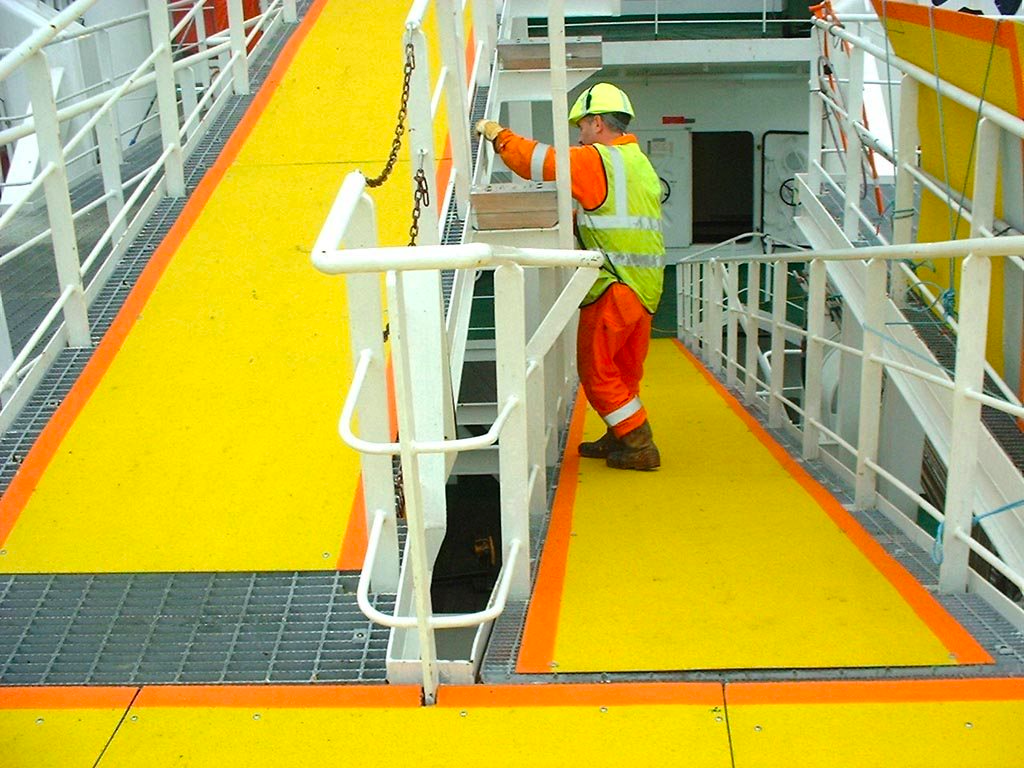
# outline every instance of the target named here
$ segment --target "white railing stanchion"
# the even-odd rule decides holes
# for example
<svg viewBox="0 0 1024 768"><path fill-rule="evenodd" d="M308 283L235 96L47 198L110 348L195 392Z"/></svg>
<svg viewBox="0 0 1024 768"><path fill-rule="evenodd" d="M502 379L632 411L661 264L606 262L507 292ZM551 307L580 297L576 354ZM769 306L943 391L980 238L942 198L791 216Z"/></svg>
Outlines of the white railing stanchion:
<svg viewBox="0 0 1024 768"><path fill-rule="evenodd" d="M780 260L773 263L771 360L769 382L769 427L778 428L782 426L786 417L785 406L782 399L784 388L786 361L786 341L785 330L788 284L788 267L785 261Z"/></svg>
<svg viewBox="0 0 1024 768"><path fill-rule="evenodd" d="M530 594L529 560L529 514L524 514L529 508L528 490L529 460L527 453L528 424L525 409L519 408L509 416L499 445L499 466L503 553L503 563L509 557L511 541L526 542L516 573L512 574L511 595L525 599ZM523 299L524 275L522 267L516 264L503 264L495 271L495 336L497 350L497 396L500 403L514 396L526 403L526 357L525 316Z"/></svg>
<svg viewBox="0 0 1024 768"><path fill-rule="evenodd" d="M731 388L735 388L737 381L737 367L739 314L741 307L738 296L739 288L739 272L740 266L738 262L727 266L721 265L726 274L726 313L727 335L726 360L726 383Z"/></svg>
<svg viewBox="0 0 1024 768"><path fill-rule="evenodd" d="M723 276L725 265L719 263L716 259L712 259L709 263L710 292L709 301L705 307L708 319L707 330L709 365L711 370L717 372L723 369L721 354L723 345L723 322L722 303L724 294L723 285Z"/></svg>
<svg viewBox="0 0 1024 768"><path fill-rule="evenodd" d="M883 370L881 365L876 359L881 352L882 340L880 332L884 326L887 273L887 263L881 259L870 259L867 269L866 302L863 323L863 331L858 428L858 446L855 497L856 509L870 509L876 505L877 475L868 463L877 462L880 428Z"/></svg>
<svg viewBox="0 0 1024 768"><path fill-rule="evenodd" d="M846 134L846 174L844 195L845 201L844 209L843 230L848 240L854 242L859 239L860 219L858 214L862 174L864 169L863 144L855 125L862 114L863 98L864 58L863 49L854 47L850 55L850 74L847 92L847 119L842 123Z"/></svg>
<svg viewBox="0 0 1024 768"><path fill-rule="evenodd" d="M745 348L744 398L747 404L753 404L756 398L757 386L756 376L759 351L760 319L761 264L757 262L747 262L747 296L745 318L745 333L746 337Z"/></svg>
<svg viewBox="0 0 1024 768"><path fill-rule="evenodd" d="M806 324L808 335L806 345L804 396L804 409L802 455L805 459L812 460L818 457L819 431L816 424L821 418L822 384L821 368L824 356L823 344L821 340L824 330L826 306L826 268L824 262L819 259L815 259L810 262Z"/></svg>
<svg viewBox="0 0 1024 768"><path fill-rule="evenodd" d="M109 195L105 203L109 223L115 220L124 205L124 195L120 171L121 155L115 117L116 109L111 108L96 122L95 129L104 191ZM82 39L80 47L83 72L90 81L103 82L107 79L104 70L104 59L99 46L99 35L91 35ZM127 231L123 222L115 228L112 239L115 243Z"/></svg>
<svg viewBox="0 0 1024 768"><path fill-rule="evenodd" d="M234 95L247 95L250 91L249 62L246 47L246 37L244 12L241 0L227 0L230 45L233 89Z"/></svg>
<svg viewBox="0 0 1024 768"><path fill-rule="evenodd" d="M185 195L184 166L179 131L176 86L172 61L170 32L166 0L148 0L151 36L155 54L154 69L156 77L157 100L160 126L163 148L172 148L165 161L165 178L168 195L172 197L180 197Z"/></svg>
<svg viewBox="0 0 1024 768"><path fill-rule="evenodd" d="M916 166L919 137L918 121L919 87L914 79L904 74L900 88L900 113L896 153L896 171L893 217L893 244L898 245L911 242L913 237L914 209L914 179L909 168ZM901 308L906 305L908 283L906 273L895 263L890 271L890 291L893 301Z"/></svg>
<svg viewBox="0 0 1024 768"><path fill-rule="evenodd" d="M811 49L808 86L809 98L807 185L816 194L820 191L821 177L818 168L823 161L822 148L822 127L825 117L818 74L819 51L824 34L821 30L813 29L812 36L815 42Z"/></svg>
<svg viewBox="0 0 1024 768"><path fill-rule="evenodd" d="M965 591L968 583L969 549L957 535L960 530L967 536L971 536L973 503L975 494L978 453L978 436L981 425L981 402L967 396L968 391L982 391L984 384L984 366L991 280L991 263L990 258L971 253L964 261L961 269L960 298L960 331L957 338L956 368L954 382L951 442L944 513L945 523L939 579L939 592L952 593Z"/></svg>
<svg viewBox="0 0 1024 768"><path fill-rule="evenodd" d="M449 133L451 140L452 162L455 186L455 201L460 217L465 219L470 195L470 184L472 172L470 127L467 117L469 113L466 96L464 51L460 50L458 30L462 22L459 4L451 0L436 0L436 12L442 60L445 65L444 83L443 87L447 112Z"/></svg>
<svg viewBox="0 0 1024 768"><path fill-rule="evenodd" d="M23 64L26 71L38 142L40 168L52 163L53 171L48 174L43 184L58 279L62 292L70 288L72 292L64 308L64 318L68 329L69 345L77 347L91 346L90 330L81 274L76 232L72 214L70 194L50 69L45 53L38 51Z"/></svg>
<svg viewBox="0 0 1024 768"><path fill-rule="evenodd" d="M283 20L287 23L291 24L297 22L297 7L296 0L284 0L283 5Z"/></svg>

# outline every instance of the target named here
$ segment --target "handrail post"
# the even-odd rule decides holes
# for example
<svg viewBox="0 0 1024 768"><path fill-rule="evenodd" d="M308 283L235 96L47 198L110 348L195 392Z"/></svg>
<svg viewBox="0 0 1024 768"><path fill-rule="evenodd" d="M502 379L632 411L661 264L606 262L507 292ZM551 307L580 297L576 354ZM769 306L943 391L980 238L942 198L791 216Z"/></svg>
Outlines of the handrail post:
<svg viewBox="0 0 1024 768"><path fill-rule="evenodd" d="M454 0L436 0L436 10L442 60L446 72L445 95L452 154L455 188L455 199L460 218L465 218L470 194L470 178L472 174L471 143L469 120L470 111L467 105L464 51L460 50L458 30L461 24L461 14L456 11Z"/></svg>
<svg viewBox="0 0 1024 768"><path fill-rule="evenodd" d="M939 590L943 593L966 592L969 572L969 547L955 535L959 528L970 538L972 527L972 513L976 482L979 431L981 427L981 402L967 395L968 391L982 392L984 382L984 367L991 279L991 258L971 253L963 262L961 272L959 314L959 330L957 338L949 464L944 512L945 517L942 547L943 557L939 573Z"/></svg>
<svg viewBox="0 0 1024 768"><path fill-rule="evenodd" d="M846 132L846 179L843 230L847 239L853 242L859 239L860 221L856 211L859 204L862 173L863 168L862 143L856 124L861 115L863 103L864 50L855 46L850 53L850 67L847 104L848 116L844 124Z"/></svg>
<svg viewBox="0 0 1024 768"><path fill-rule="evenodd" d="M822 162L823 152L822 124L825 116L821 93L820 80L818 76L818 61L822 38L825 33L815 27L811 32L816 42L811 48L808 88L809 92L808 151L807 176L807 183L810 189L817 195L820 191L822 181L820 172L817 164Z"/></svg>
<svg viewBox="0 0 1024 768"><path fill-rule="evenodd" d="M121 155L115 119L116 108L112 108L96 123L95 130L104 192L109 196L105 204L109 223L114 221L124 206L123 185L120 172ZM85 36L79 41L79 45L83 72L87 81L99 83L108 82L109 72L103 72L110 59L101 54L99 43L99 34ZM111 242L116 243L126 231L126 225L122 220L112 233Z"/></svg>
<svg viewBox="0 0 1024 768"><path fill-rule="evenodd" d="M872 358L880 354L882 345L881 331L884 327L887 273L887 261L875 258L868 262L865 290L866 302L862 327L863 331L858 429L858 445L855 487L855 507L860 510L873 508L876 504L877 476L875 471L869 466L869 462L876 462L878 457L883 374L883 365Z"/></svg>
<svg viewBox="0 0 1024 768"><path fill-rule="evenodd" d="M709 364L711 370L717 372L722 370L722 328L723 274L725 267L714 258L708 264L711 292L708 306Z"/></svg>
<svg viewBox="0 0 1024 768"><path fill-rule="evenodd" d="M296 0L284 0L283 5L283 20L287 23L295 23L297 20L297 7Z"/></svg>
<svg viewBox="0 0 1024 768"><path fill-rule="evenodd" d="M559 230L559 247L563 249L573 249L573 237L572 203L570 177L568 109L564 0L550 0L549 5L548 29L549 37L550 77L552 100L552 116L556 163L558 224Z"/></svg>
<svg viewBox="0 0 1024 768"><path fill-rule="evenodd" d="M71 202L51 73L45 53L38 51L27 59L24 64L35 123L39 152L40 167L44 168L52 162L54 170L48 174L43 184L58 279L62 291L72 286L74 290L64 309L64 317L68 332L69 346L86 347L92 345L74 221L72 217Z"/></svg>
<svg viewBox="0 0 1024 768"><path fill-rule="evenodd" d="M242 0L227 0L230 47L231 53L234 58L232 80L235 95L247 95L250 91L249 64L246 46L246 35L244 27L245 20Z"/></svg>
<svg viewBox="0 0 1024 768"><path fill-rule="evenodd" d="M170 197L183 197L186 192L184 177L183 157L181 148L176 89L171 50L170 30L166 0L148 0L149 18L152 43L155 50L162 49L154 61L154 67L162 144L164 148L171 147L172 149L165 162L164 169L167 192Z"/></svg>
<svg viewBox="0 0 1024 768"><path fill-rule="evenodd" d="M761 264L756 262L749 262L747 272L747 295L745 323L745 362L744 391L745 401L749 404L753 404L756 397L757 387L757 363L760 351L759 346L760 324L759 316L760 308L760 292Z"/></svg>
<svg viewBox="0 0 1024 768"><path fill-rule="evenodd" d="M481 59L477 68L477 80L476 85L486 85L490 82L492 62L496 45L497 31L497 18L494 0L475 0L472 4L473 12L473 30L480 52Z"/></svg>
<svg viewBox="0 0 1024 768"><path fill-rule="evenodd" d="M984 371L991 284L991 259L971 253L961 266L961 294L954 383L951 440L945 509L945 525L943 539L943 559L940 567L939 586L943 593L966 591L970 559L968 545L955 536L958 527L971 537L981 411L981 402L967 396L968 391L982 392L984 388ZM992 229L995 207L997 170L1000 144L997 125L983 117L977 128L971 237L981 237L983 229Z"/></svg>
<svg viewBox="0 0 1024 768"><path fill-rule="evenodd" d="M736 387L737 377L738 323L739 302L738 298L739 284L739 264L735 263L728 266L722 265L726 272L726 313L727 336L726 359L726 377L727 385L731 388Z"/></svg>
<svg viewBox="0 0 1024 768"><path fill-rule="evenodd" d="M415 343L409 336L421 330L418 322L410 322L410 315L419 320L417 308L411 300L415 286L406 286L403 272L388 273L388 299L390 323L393 341L393 362L401 460L415 613L425 702L434 703L439 680L435 635L429 621L433 613L431 598L431 554L428 550L427 527L431 526L438 513L444 514L443 456L418 454L413 448L414 439L438 439L437 411L441 404L432 397L437 388L424 393L412 381L424 377L426 372L417 370L418 366L412 354ZM441 498L437 499L438 477L442 478L440 485Z"/></svg>
<svg viewBox="0 0 1024 768"><path fill-rule="evenodd" d="M908 168L916 166L919 137L918 121L919 89L917 81L905 74L901 81L900 91L899 122L896 152L896 173L893 218L893 245L911 243L913 236L914 206L914 180ZM902 308L906 304L907 280L903 270L894 263L891 272L891 296L896 305Z"/></svg>
<svg viewBox="0 0 1024 768"><path fill-rule="evenodd" d="M511 595L520 598L528 597L530 588L529 573L530 548L528 502L528 476L526 396L524 282L524 268L515 264L498 266L495 272L495 314L497 362L497 395L499 404L511 397L519 398L520 405L509 416L499 442L499 465L503 552L503 563L507 559L512 540L519 539L523 549L512 578Z"/></svg>
<svg viewBox="0 0 1024 768"><path fill-rule="evenodd" d="M809 460L817 459L819 452L819 428L813 423L821 420L822 385L821 367L824 355L824 346L821 338L824 332L826 292L826 264L820 259L814 259L810 262L806 326L807 334L804 386L804 414L802 452L803 458Z"/></svg>
<svg viewBox="0 0 1024 768"><path fill-rule="evenodd" d="M770 377L769 386L769 427L778 428L782 426L785 418L785 409L782 399L784 387L786 361L785 356L786 339L784 325L786 318L788 283L788 270L786 261L778 260L773 265L772 328Z"/></svg>

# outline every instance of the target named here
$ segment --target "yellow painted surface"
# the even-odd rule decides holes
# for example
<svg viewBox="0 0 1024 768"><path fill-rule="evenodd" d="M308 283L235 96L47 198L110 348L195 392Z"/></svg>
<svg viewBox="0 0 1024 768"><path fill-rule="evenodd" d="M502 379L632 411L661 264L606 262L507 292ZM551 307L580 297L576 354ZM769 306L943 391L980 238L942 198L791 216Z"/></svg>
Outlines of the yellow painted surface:
<svg viewBox="0 0 1024 768"><path fill-rule="evenodd" d="M5 768L93 768L103 749L113 734L124 713L124 708L110 709L4 709L0 691L0 764Z"/></svg>
<svg viewBox="0 0 1024 768"><path fill-rule="evenodd" d="M408 765L448 767L477 765L590 766L688 765L697 768L730 768L728 736L722 712L698 705L654 706L610 706L603 713L598 706L491 707L390 709L142 708L132 710L138 719L125 721L105 756L100 768L133 768L150 765L161 766L276 768L327 765L393 766Z"/></svg>
<svg viewBox="0 0 1024 768"><path fill-rule="evenodd" d="M0 569L9 572L314 569L334 567L344 535L358 478L358 457L337 437L336 422L351 373L343 278L320 275L310 263L309 251L344 176L354 169L377 173L390 147L401 88L403 56L400 40L409 4L403 0L368 4L334 0L326 6L247 141L178 250L113 363L58 450L6 542ZM411 207L409 162L402 160L386 186L374 192L382 245L406 243Z"/></svg>
<svg viewBox="0 0 1024 768"><path fill-rule="evenodd" d="M802 768L834 768L838 766L899 766L903 768L959 768L965 764L977 768L1005 768L1020 765L1024 749L1024 701L950 701L921 703L795 704L729 705L730 734L735 755L735 768L775 768L798 765Z"/></svg>
<svg viewBox="0 0 1024 768"><path fill-rule="evenodd" d="M581 460L564 589L554 657L560 671L666 670L704 668L838 667L866 665L934 665L951 663L948 651L861 552L770 453L670 340L652 342L642 393L662 457L662 469L648 474L608 469L600 460ZM588 414L584 439L596 439L605 429L593 411Z"/></svg>
<svg viewBox="0 0 1024 768"><path fill-rule="evenodd" d="M1024 23L1003 19L999 31L1013 27L1014 45L1006 46L985 35L974 37L924 25L890 19L888 25L890 42L896 55L931 72L938 71L943 79L1013 114L1021 112L1017 88L1019 59L1013 59L1012 48L1020 49L1024 34ZM974 161L973 153L978 113L946 99L938 99L931 88L921 86L918 116L922 169L969 199L973 196ZM928 191L923 190L918 235L919 242L932 242L969 236L970 224ZM1004 365L1003 338L1004 287L1001 258L993 261L990 317L987 342L987 358L1001 373ZM959 288L960 260L946 259L924 265L916 271L922 281L936 284L928 286L936 296L949 287ZM996 217L1002 217L1002 174L997 178ZM997 34L996 25L991 23L992 35ZM1021 179L1011 181L1019 186Z"/></svg>

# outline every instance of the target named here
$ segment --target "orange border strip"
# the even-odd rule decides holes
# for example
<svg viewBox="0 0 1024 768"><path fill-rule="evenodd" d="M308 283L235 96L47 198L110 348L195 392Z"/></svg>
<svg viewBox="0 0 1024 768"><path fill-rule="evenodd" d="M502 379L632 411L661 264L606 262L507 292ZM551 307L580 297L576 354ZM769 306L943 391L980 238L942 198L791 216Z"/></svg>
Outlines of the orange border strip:
<svg viewBox="0 0 1024 768"><path fill-rule="evenodd" d="M105 374L181 243L187 235L235 158L281 82L296 53L325 6L328 0L316 0L281 51L270 73L218 157L189 198L181 214L155 252L83 371L42 431L0 501L0 543L5 542L55 453Z"/></svg>
<svg viewBox="0 0 1024 768"><path fill-rule="evenodd" d="M578 390L552 510L547 536L540 562L536 582L527 615L517 666L518 673L536 673L549 672L553 658L567 563L580 460L576 447L582 440L587 404L581 386Z"/></svg>
<svg viewBox="0 0 1024 768"><path fill-rule="evenodd" d="M724 705L723 684L715 682L702 683L644 683L509 685L442 686L438 692L437 707L449 707L582 706L617 705L624 706L647 705L685 705L720 706Z"/></svg>
<svg viewBox="0 0 1024 768"><path fill-rule="evenodd" d="M816 481L764 428L746 409L703 365L679 340L675 339L675 344L776 459L817 502L839 528L875 567L893 586L919 617L955 656L958 664L991 664L995 661L974 638L935 600L933 596L876 541L823 486Z"/></svg>
<svg viewBox="0 0 1024 768"><path fill-rule="evenodd" d="M881 0L871 0L879 19L889 19L929 28L934 24L935 29L969 39L990 44L994 42L1007 50L1011 57L1017 102L1018 114L1024 114L1024 76L1021 71L1020 54L1014 29L1019 23L1006 19L996 20L986 17L951 10L900 2L885 3Z"/></svg>
<svg viewBox="0 0 1024 768"><path fill-rule="evenodd" d="M91 686L73 687L58 686L54 687L19 687L0 687L0 710L29 709L123 709L130 704L139 691L139 687L95 687Z"/></svg>
<svg viewBox="0 0 1024 768"><path fill-rule="evenodd" d="M857 681L742 683L726 684L726 706L761 704L833 704L980 701L1024 701L1024 679L998 678L975 678L967 679L906 680L902 681Z"/></svg>
<svg viewBox="0 0 1024 768"><path fill-rule="evenodd" d="M335 708L408 708L421 706L421 689L415 686L367 685L226 685L183 686L144 686L132 707L210 707Z"/></svg>

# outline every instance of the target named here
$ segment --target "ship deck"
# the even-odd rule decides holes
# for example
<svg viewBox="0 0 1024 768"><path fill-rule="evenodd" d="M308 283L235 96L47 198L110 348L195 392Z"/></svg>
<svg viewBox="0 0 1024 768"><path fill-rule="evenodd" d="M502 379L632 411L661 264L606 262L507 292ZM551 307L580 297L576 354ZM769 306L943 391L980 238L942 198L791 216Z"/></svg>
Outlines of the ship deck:
<svg viewBox="0 0 1024 768"><path fill-rule="evenodd" d="M580 395L568 429L531 599L498 621L480 686L442 686L436 706L422 707L419 688L384 682L382 631L354 614L351 597L366 538L359 501L359 459L336 436L336 416L352 370L341 284L314 271L308 255L340 180L349 170L377 171L390 142L401 75L398 45L384 64L381 47L402 25L407 3L362 4L317 0L296 28L230 138L149 260L109 329L60 396L39 405L46 418L0 500L0 748L4 766L313 765L358 760L367 764L530 764L749 766L774 765L1014 765L1024 750L1024 638L977 598L936 594L937 568L879 516L853 510L840 489L798 459L678 342L654 341L643 392L664 462L657 473L621 473L576 455L575 446L604 429ZM408 216L408 159L401 160L392 182L375 192L382 245L403 244Z"/></svg>

